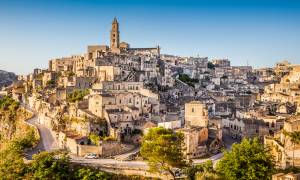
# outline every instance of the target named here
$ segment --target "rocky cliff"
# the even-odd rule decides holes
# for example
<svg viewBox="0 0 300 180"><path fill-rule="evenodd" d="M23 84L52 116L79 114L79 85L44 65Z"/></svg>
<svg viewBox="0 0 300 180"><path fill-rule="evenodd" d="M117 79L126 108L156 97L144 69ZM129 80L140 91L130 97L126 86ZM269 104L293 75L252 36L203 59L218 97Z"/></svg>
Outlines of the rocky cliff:
<svg viewBox="0 0 300 180"><path fill-rule="evenodd" d="M17 79L17 77L14 73L1 70L0 71L0 88L1 88L5 86L10 86L8 85L12 84L13 81Z"/></svg>

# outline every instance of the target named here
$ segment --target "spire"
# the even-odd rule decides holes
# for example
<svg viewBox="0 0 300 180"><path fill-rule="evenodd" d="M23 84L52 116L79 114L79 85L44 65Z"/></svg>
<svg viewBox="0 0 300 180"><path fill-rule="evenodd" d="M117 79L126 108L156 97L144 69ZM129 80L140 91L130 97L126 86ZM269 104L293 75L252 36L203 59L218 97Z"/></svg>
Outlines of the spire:
<svg viewBox="0 0 300 180"><path fill-rule="evenodd" d="M118 18L114 17L113 24L116 23L118 23L117 19Z"/></svg>
<svg viewBox="0 0 300 180"><path fill-rule="evenodd" d="M112 23L112 26L110 38L110 43L111 41L110 46L112 48L119 48L120 35L118 34L120 34L119 31L119 24L116 17L115 17Z"/></svg>

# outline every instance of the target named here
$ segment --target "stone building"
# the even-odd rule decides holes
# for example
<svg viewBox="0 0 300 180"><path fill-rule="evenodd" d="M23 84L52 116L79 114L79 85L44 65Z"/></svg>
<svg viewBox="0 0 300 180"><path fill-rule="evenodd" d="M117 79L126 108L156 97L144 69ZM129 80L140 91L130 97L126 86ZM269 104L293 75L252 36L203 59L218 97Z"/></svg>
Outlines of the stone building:
<svg viewBox="0 0 300 180"><path fill-rule="evenodd" d="M116 77L120 75L120 71L121 71L119 67L113 66L96 66L95 69L95 76L101 81L114 81Z"/></svg>
<svg viewBox="0 0 300 180"><path fill-rule="evenodd" d="M89 104L88 108L90 112L91 112L100 118L104 118L104 107L107 105L112 105L116 103L115 101L115 97L113 95L109 94L96 94L89 97Z"/></svg>
<svg viewBox="0 0 300 180"><path fill-rule="evenodd" d="M223 118L222 121L223 128L225 128L229 130L229 134L230 134L232 138L242 140L240 139L247 138L251 138L258 137L263 138L264 136L269 134L269 127L264 121L252 118L232 118L234 119L228 118Z"/></svg>
<svg viewBox="0 0 300 180"><path fill-rule="evenodd" d="M110 47L114 52L114 50L119 48L120 46L120 39L119 24L116 18L115 17L112 23L112 28L110 34Z"/></svg>
<svg viewBox="0 0 300 180"><path fill-rule="evenodd" d="M145 77L146 75L148 79L157 77L157 60L160 55L160 50L159 46L152 48L130 48L129 44L125 42L120 42L120 37L119 24L116 18L114 18L111 28L110 35L110 46L102 45L92 45L88 46L86 54L80 55L74 55L70 57L65 57L61 58L53 59L49 61L49 70L59 72L73 72L77 76L91 76L99 78L102 81L111 81L116 80L116 76L121 77L121 72L125 75L130 72L137 74L139 73L132 72L133 69L138 70L145 69L141 71Z"/></svg>
<svg viewBox="0 0 300 180"><path fill-rule="evenodd" d="M296 106L296 110L300 105L300 80L299 82L300 74L300 66L294 65L295 66L289 65L281 66L281 65L278 67L284 67L288 66L289 67L288 71L289 72L282 76L282 77L279 83L270 84L266 86L265 86L263 94L258 97L262 101L268 102L268 101L280 103L289 103L292 105Z"/></svg>
<svg viewBox="0 0 300 180"><path fill-rule="evenodd" d="M187 159L198 158L202 156L206 155L207 151L206 141L208 140L208 130L207 128L197 127L194 127L190 128L186 128L176 130L184 134L184 155L185 155Z"/></svg>
<svg viewBox="0 0 300 180"><path fill-rule="evenodd" d="M203 104L199 101L192 101L190 102L185 104L185 122L186 126L192 126L203 127L207 127L208 125L208 112L205 105Z"/></svg>
<svg viewBox="0 0 300 180"><path fill-rule="evenodd" d="M45 71L44 73L43 71L42 78L42 83L44 87L48 84L50 83L48 82L52 82L56 80L57 74L55 72L49 71Z"/></svg>
<svg viewBox="0 0 300 180"><path fill-rule="evenodd" d="M297 131L300 131L300 119L299 115L295 116L291 116L287 118L284 122L284 126L283 129L285 131L280 131L276 133L272 136L265 136L264 138L264 142L265 146L269 147L273 156L274 156L274 160L277 167L285 169L294 165L296 167L300 167L300 144L295 144L292 142L290 137L283 132L285 132L289 133Z"/></svg>
<svg viewBox="0 0 300 180"><path fill-rule="evenodd" d="M212 60L212 63L217 67L229 67L230 65L230 61L227 59L216 59Z"/></svg>
<svg viewBox="0 0 300 180"><path fill-rule="evenodd" d="M288 174L282 173L279 173L272 175L272 180L300 180L300 173L286 173Z"/></svg>

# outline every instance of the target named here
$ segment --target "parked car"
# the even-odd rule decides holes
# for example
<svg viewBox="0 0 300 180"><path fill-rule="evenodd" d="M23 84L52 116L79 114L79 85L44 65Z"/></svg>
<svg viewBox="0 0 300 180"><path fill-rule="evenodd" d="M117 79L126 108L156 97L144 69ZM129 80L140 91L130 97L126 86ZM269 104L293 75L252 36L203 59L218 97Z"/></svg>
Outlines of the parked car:
<svg viewBox="0 0 300 180"><path fill-rule="evenodd" d="M95 153L89 153L85 155L84 158L87 159L97 159L98 157L99 156Z"/></svg>

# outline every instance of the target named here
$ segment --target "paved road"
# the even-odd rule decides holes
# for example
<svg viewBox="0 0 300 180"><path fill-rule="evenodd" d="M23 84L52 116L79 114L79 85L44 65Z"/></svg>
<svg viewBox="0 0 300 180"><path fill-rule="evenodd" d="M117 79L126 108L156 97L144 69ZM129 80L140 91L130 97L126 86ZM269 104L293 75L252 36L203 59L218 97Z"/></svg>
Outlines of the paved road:
<svg viewBox="0 0 300 180"><path fill-rule="evenodd" d="M205 159L194 159L193 162L194 164L198 164L203 163L209 160L211 160L214 164L223 157L223 153L219 153L217 154Z"/></svg>
<svg viewBox="0 0 300 180"><path fill-rule="evenodd" d="M139 152L140 151L140 147L138 147L129 152L122 154L121 154L114 156L114 159L119 160L125 160L129 158L130 156L135 154Z"/></svg>
<svg viewBox="0 0 300 180"><path fill-rule="evenodd" d="M36 115L35 117L27 121L29 123L37 127L39 131L41 139L42 145L43 150L47 151L51 151L59 148L58 147L56 140L54 136L55 136L53 132L51 132L51 130L45 126L38 123Z"/></svg>
<svg viewBox="0 0 300 180"><path fill-rule="evenodd" d="M26 121L28 123L35 126L38 130L40 135L41 140L40 141L36 147L26 153L26 157L29 159L32 159L32 155L35 154L36 154L41 151L51 151L56 150L58 149L58 145L54 136L55 136L53 132L48 128L45 126L38 123L38 119L35 113L29 108L24 106L26 109L34 113L34 117Z"/></svg>
<svg viewBox="0 0 300 180"><path fill-rule="evenodd" d="M71 157L71 161L76 163L89 165L94 166L100 165L102 166L116 168L127 168L138 169L147 170L148 168L148 166L146 162L142 161L123 161L112 159L86 159L82 157L72 156Z"/></svg>
<svg viewBox="0 0 300 180"><path fill-rule="evenodd" d="M71 161L75 163L87 165L92 166L98 166L114 168L127 168L131 169L148 170L148 166L146 162L144 161L122 161L114 159L86 159L82 157L72 156L71 157ZM213 161L214 166L223 156L223 153L220 153L206 159L194 159L193 162L194 164L198 164L203 163L209 160Z"/></svg>
<svg viewBox="0 0 300 180"><path fill-rule="evenodd" d="M149 168L146 162L142 161L125 161L113 159L86 159L82 157L73 156L71 155L70 157L72 162L89 165L92 166L103 166L115 168L128 168L145 170ZM27 158L30 159L32 158L32 155L37 153L40 151L52 151L58 149L58 146L55 137L54 133L47 127L38 123L37 117L36 114L33 118L27 121L28 123L33 125L37 127L39 131L41 139L41 140L37 146L31 151L27 153ZM223 153L220 153L206 159L197 159L193 160L193 163L197 164L198 163L202 163L208 160L212 160L215 164L219 159L223 157ZM131 154L135 153L140 150L138 148L127 154L123 154L119 156L121 157L127 157ZM27 107L25 108L33 112L30 108Z"/></svg>
<svg viewBox="0 0 300 180"><path fill-rule="evenodd" d="M241 140L233 139L230 135L229 130L225 128L223 128L223 139L222 139L224 144L225 144L226 149L229 150L231 148L232 144L237 143L241 142L239 141Z"/></svg>

